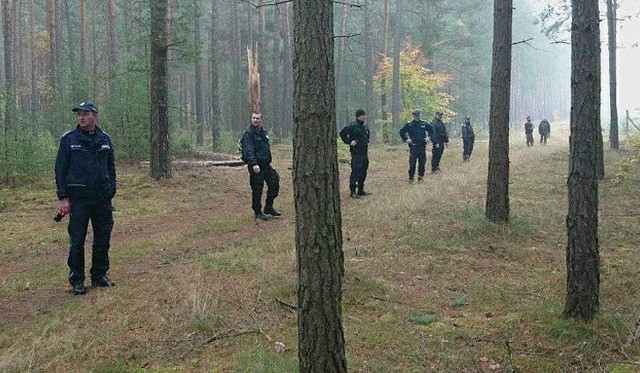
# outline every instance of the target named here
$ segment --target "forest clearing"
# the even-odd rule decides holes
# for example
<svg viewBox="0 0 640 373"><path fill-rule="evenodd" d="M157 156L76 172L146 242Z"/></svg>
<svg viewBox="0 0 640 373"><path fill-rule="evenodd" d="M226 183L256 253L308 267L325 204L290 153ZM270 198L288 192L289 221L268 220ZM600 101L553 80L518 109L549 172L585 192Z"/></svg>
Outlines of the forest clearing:
<svg viewBox="0 0 640 373"><path fill-rule="evenodd" d="M348 164L340 164L343 247L345 267L342 301L346 352L351 372L637 372L640 368L640 344L638 340L640 263L637 253L639 238L640 176L637 151L624 144L619 152L604 151L608 177L600 183L601 310L589 324L560 318L566 293L566 245L568 125L558 123L548 145L526 148L523 133L512 131L510 147L511 171L510 188L512 216L508 224L490 224L484 216L487 170L487 136L480 136L470 163L461 162L461 142L454 139L444 153L441 175L427 174L424 183L407 183L406 145L375 145L370 151L369 188L372 194L357 200L348 198ZM57 202L52 181L46 178L20 188L0 190L0 330L0 371L7 372L156 372L297 372L296 266L290 145L274 146L275 167L281 170L281 195L276 202L284 217L253 221L246 168L176 167L173 177L153 182L144 166L120 164L110 273L117 286L107 289L89 288L85 296L74 296L67 285L67 222L53 222Z"/></svg>

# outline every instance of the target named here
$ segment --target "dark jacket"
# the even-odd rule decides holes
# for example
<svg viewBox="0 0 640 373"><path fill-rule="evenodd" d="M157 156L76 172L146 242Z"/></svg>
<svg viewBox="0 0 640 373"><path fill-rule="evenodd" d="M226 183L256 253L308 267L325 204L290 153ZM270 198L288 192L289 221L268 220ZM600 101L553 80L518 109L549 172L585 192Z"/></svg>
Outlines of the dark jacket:
<svg viewBox="0 0 640 373"><path fill-rule="evenodd" d="M263 166L269 165L272 161L272 155L271 155L269 139L267 131L262 126L259 130L255 126L251 125L249 129L244 132L242 143L242 159L250 166L258 165Z"/></svg>
<svg viewBox="0 0 640 373"><path fill-rule="evenodd" d="M355 140L357 144L354 146L350 146L350 152L353 154L367 154L370 135L369 127L364 123L362 123L355 121L350 124L346 126L340 131L339 135L344 143L350 145L351 141Z"/></svg>
<svg viewBox="0 0 640 373"><path fill-rule="evenodd" d="M443 145L449 142L447 131L445 125L439 120L436 117L431 124L431 126L433 129L431 138L433 145L438 144Z"/></svg>
<svg viewBox="0 0 640 373"><path fill-rule="evenodd" d="M465 140L471 140L473 141L475 136L473 128L470 122L464 122L461 128L462 138Z"/></svg>
<svg viewBox="0 0 640 373"><path fill-rule="evenodd" d="M540 122L538 129L540 134L547 134L547 136L550 132L550 125L549 123L546 119Z"/></svg>
<svg viewBox="0 0 640 373"><path fill-rule="evenodd" d="M533 123L532 123L528 121L525 124L525 134L532 134L534 128Z"/></svg>
<svg viewBox="0 0 640 373"><path fill-rule="evenodd" d="M433 129L431 125L425 121L419 120L421 121L412 121L408 122L400 129L399 134L403 141L406 141L409 137L414 145L426 145L425 139L432 136Z"/></svg>
<svg viewBox="0 0 640 373"><path fill-rule="evenodd" d="M61 138L55 166L55 175L58 198L84 199L98 201L110 201L116 193L116 175L114 161L114 153L111 138L96 125L96 131L92 134L82 131L79 126L75 130L65 133Z"/></svg>

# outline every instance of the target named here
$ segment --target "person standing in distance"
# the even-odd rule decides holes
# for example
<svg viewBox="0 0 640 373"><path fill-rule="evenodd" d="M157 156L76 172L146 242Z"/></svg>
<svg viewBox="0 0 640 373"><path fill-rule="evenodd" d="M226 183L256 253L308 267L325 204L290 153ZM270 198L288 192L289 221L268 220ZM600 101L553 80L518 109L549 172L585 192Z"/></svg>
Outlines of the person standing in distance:
<svg viewBox="0 0 640 373"><path fill-rule="evenodd" d="M527 121L524 126L525 127L525 131L527 147L532 147L534 144L533 132L534 126L532 122L531 121L531 117L526 117Z"/></svg>
<svg viewBox="0 0 640 373"><path fill-rule="evenodd" d="M538 128L540 136L540 144L542 145L546 145L548 137L549 137L550 133L550 124L546 118L545 118L540 123Z"/></svg>
<svg viewBox="0 0 640 373"><path fill-rule="evenodd" d="M421 121L421 112L418 110L412 110L412 121L407 122L399 131L400 136L405 143L409 146L409 168L408 170L409 182L413 182L416 168L416 160L418 164L418 181L422 181L425 175L426 153L426 145L429 139L432 129L431 125L425 121Z"/></svg>
<svg viewBox="0 0 640 373"><path fill-rule="evenodd" d="M93 231L92 264L90 270L92 287L107 287L115 285L108 277L110 239L113 226L113 212L112 199L116 192L116 177L113 145L110 137L97 126L98 109L94 103L87 101L79 104L71 110L77 114L78 123L77 128L62 135L55 165L55 178L59 203L58 212L59 216L69 215L68 231L70 238L70 247L68 259L69 279L74 294L84 294L86 290L84 285L85 275L85 243L89 221L91 221Z"/></svg>
<svg viewBox="0 0 640 373"><path fill-rule="evenodd" d="M251 118L251 124L248 130L244 132L242 140L242 159L247 163L249 175L249 182L252 192L252 208L256 220L268 220L267 215L277 217L283 215L273 208L275 198L279 195L279 183L280 179L276 170L271 166L272 158L268 134L262 124L261 113L252 113ZM265 182L267 185L267 192L264 211L261 204L262 194Z"/></svg>
<svg viewBox="0 0 640 373"><path fill-rule="evenodd" d="M339 134L340 137L344 143L350 146L351 160L351 172L349 185L350 191L350 197L355 199L370 194L365 191L364 186L366 179L369 162L368 157L368 146L370 135L370 131L368 127L365 123L366 119L366 115L364 110L358 109L355 114L356 120L342 129Z"/></svg>
<svg viewBox="0 0 640 373"><path fill-rule="evenodd" d="M461 130L462 137L463 141L463 161L468 162L472 152L475 138L474 130L470 122L470 116L466 116L465 120L462 125Z"/></svg>
<svg viewBox="0 0 640 373"><path fill-rule="evenodd" d="M442 121L443 113L441 112L436 112L435 117L431 125L433 129L431 138L432 144L432 158L431 163L432 169L432 173L439 173L440 169L439 164L444 151L445 146L449 140L446 128Z"/></svg>

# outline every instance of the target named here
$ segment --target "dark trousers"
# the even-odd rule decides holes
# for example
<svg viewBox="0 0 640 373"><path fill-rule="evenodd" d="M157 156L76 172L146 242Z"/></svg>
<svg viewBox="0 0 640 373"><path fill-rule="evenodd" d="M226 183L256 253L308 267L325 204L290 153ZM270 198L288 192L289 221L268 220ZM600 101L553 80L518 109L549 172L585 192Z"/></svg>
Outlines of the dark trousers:
<svg viewBox="0 0 640 373"><path fill-rule="evenodd" d="M526 135L526 139L527 145L528 147L532 147L534 145L534 141L533 134L531 133L527 133Z"/></svg>
<svg viewBox="0 0 640 373"><path fill-rule="evenodd" d="M280 179L276 170L270 165L260 165L260 172L256 174L252 171L252 166L248 166L250 177L249 181L252 192L252 208L255 213L263 212L262 211L261 199L265 181L267 185L267 193L265 203L265 209L272 209L275 198L279 195L279 183Z"/></svg>
<svg viewBox="0 0 640 373"><path fill-rule="evenodd" d="M438 148L432 146L432 155L431 164L432 172L435 172L440 170L439 166L441 157L442 157L444 150L444 143L440 143Z"/></svg>
<svg viewBox="0 0 640 373"><path fill-rule="evenodd" d="M549 134L540 134L540 144L545 144L546 146L548 135Z"/></svg>
<svg viewBox="0 0 640 373"><path fill-rule="evenodd" d="M71 200L71 212L68 227L68 231L70 238L70 249L68 259L68 265L70 269L69 276L69 282L73 285L84 281L85 277L85 243L89 221L91 221L93 231L92 262L90 273L92 279L97 279L105 275L109 269L109 260L108 253L110 246L110 238L113 226L113 209L110 202L106 202L96 203L88 201L83 201Z"/></svg>
<svg viewBox="0 0 640 373"><path fill-rule="evenodd" d="M472 139L463 139L463 157L464 161L469 159L471 155L473 150L474 140Z"/></svg>
<svg viewBox="0 0 640 373"><path fill-rule="evenodd" d="M410 145L409 148L409 170L408 168L409 179L413 180L414 178L416 166L416 161L418 164L418 175L421 179L425 174L426 154L426 145Z"/></svg>
<svg viewBox="0 0 640 373"><path fill-rule="evenodd" d="M351 154L351 171L349 187L351 192L356 192L356 188L360 192L364 192L364 184L366 179L369 162L367 154Z"/></svg>

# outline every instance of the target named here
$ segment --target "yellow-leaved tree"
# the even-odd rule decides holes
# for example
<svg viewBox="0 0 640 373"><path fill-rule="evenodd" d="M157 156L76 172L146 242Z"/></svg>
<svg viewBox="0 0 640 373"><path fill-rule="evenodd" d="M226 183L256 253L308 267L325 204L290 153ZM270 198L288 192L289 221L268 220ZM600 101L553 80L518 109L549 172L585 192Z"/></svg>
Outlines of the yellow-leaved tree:
<svg viewBox="0 0 640 373"><path fill-rule="evenodd" d="M427 61L421 51L421 45L412 45L408 42L400 53L400 74L401 110L401 117L411 118L411 109L418 109L422 110L426 118L438 111L442 111L447 116L455 113L447 106L454 98L441 90L443 85L450 79L449 75L441 73L434 73L426 67ZM387 57L379 64L377 73L375 77L374 88L378 93L391 93L392 87L393 60Z"/></svg>

